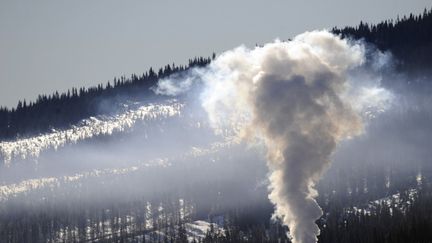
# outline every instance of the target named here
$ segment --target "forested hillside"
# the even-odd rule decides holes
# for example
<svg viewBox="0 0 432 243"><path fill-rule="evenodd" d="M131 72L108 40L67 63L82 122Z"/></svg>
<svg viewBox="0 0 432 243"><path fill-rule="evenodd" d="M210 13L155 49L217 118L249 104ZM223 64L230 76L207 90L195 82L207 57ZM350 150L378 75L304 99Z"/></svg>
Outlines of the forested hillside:
<svg viewBox="0 0 432 243"><path fill-rule="evenodd" d="M387 20L377 24L370 24L361 22L357 27L334 28L332 31L345 37L348 36L357 39L363 39L373 44L383 51L390 51L396 58L398 62L397 66L400 71L406 71L414 74L418 74L423 75L426 71L430 76L432 63L432 9L428 11L425 9L423 14L419 15L410 14L409 16L404 16L395 20Z"/></svg>
<svg viewBox="0 0 432 243"><path fill-rule="evenodd" d="M130 78L124 77L116 78L111 82L88 88L74 88L63 93L55 92L50 95L40 95L35 102L19 101L17 107L12 109L8 109L0 106L0 139L12 139L16 137L23 137L35 134L43 133L53 129L65 128L85 118L109 112L115 111L115 106L123 102L137 100L144 100L154 94L149 88L155 85L157 80L168 76L175 73L185 72L187 70L194 67L204 66L211 62L211 58L206 58L200 57L189 60L188 66L167 65L156 72L151 68L146 72L141 75L132 74Z"/></svg>
<svg viewBox="0 0 432 243"><path fill-rule="evenodd" d="M33 102L19 101L16 108L8 109L0 106L0 139L4 140L46 132L53 128L64 128L81 120L107 111L103 107L111 107L127 96L129 100L137 99L144 99L153 93L148 89L159 79L198 66L204 66L211 62L211 58L200 57L189 60L188 66L167 65L156 72L151 68L141 75L132 74L130 78L123 77L115 78L112 82L105 85L101 84L96 87L84 88L74 88L63 93L56 92L50 95L40 95L37 100ZM398 71L407 72L413 75L430 76L432 64L432 9L428 11L425 9L424 13L419 15L411 14L395 20L387 20L377 24L369 24L361 22L357 27L334 28L331 32L356 39L363 39L384 51L390 51L396 58Z"/></svg>
<svg viewBox="0 0 432 243"><path fill-rule="evenodd" d="M264 169L265 162L260 160L261 153L244 152L243 146L240 151L229 141L213 143L208 148L198 142L209 139L203 124L191 118L200 114L189 114L187 109L181 116L142 122L137 128L138 137L128 133L116 141L110 141L100 134L79 143L72 142L59 149L55 147L41 153L37 159L22 157L2 168L3 183L0 187L0 242L219 242L290 242L286 234L287 228L277 219L271 219L274 208L268 197L268 171ZM317 201L323 211L323 216L316 222L320 229L319 242L339 243L389 243L402 242L425 243L432 242L432 168L428 143L432 130L430 126L432 120L429 93L425 92L417 106L401 115L389 115L369 133L370 137L357 142L355 151L345 147L348 159L342 158L341 164L333 164L317 185ZM63 93L57 92L50 95L42 95L34 102L20 101L15 109L0 108L0 141L29 136L71 126L84 118L114 112L129 102L158 99L150 89L158 79L208 65L215 57L199 57L190 60L187 66L167 65L157 71L151 68L141 75L116 78L110 83L88 88L73 88ZM375 24L360 23L357 27L333 28L333 32L346 38L363 39L384 51L391 51L396 59L396 71L418 78L432 78L432 9L420 15L411 15ZM166 148L183 143L177 150L192 147L177 157L174 150L171 155ZM208 223L203 235L196 234L198 222ZM29 148L28 143L22 143L19 148ZM382 126L388 130L380 133Z"/></svg>

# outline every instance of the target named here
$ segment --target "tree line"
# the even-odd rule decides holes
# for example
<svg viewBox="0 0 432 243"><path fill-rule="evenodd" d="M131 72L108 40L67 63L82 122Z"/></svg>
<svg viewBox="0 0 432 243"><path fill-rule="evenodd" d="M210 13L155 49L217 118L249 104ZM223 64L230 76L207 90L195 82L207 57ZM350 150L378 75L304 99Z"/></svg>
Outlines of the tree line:
<svg viewBox="0 0 432 243"><path fill-rule="evenodd" d="M383 51L390 51L396 58L398 62L396 66L401 71L424 74L427 71L429 76L431 73L430 67L432 63L432 8L429 10L425 9L423 13L418 15L411 14L408 16L399 17L395 20L386 20L376 24L370 24L362 22L356 27L345 27L340 29L336 27L332 29L333 33L342 35L344 37L352 37L356 39L363 39L367 42L371 43Z"/></svg>
<svg viewBox="0 0 432 243"><path fill-rule="evenodd" d="M61 93L57 91L50 95L39 95L35 102L19 101L16 108L9 109L5 107L0 107L0 139L9 139L47 132L51 129L65 128L83 119L100 114L104 114L113 110L113 106L123 101L132 100L144 100L152 96L153 92L149 89L156 84L158 79L164 78L176 73L181 73L186 71L191 68L207 66L215 56L214 53L212 58L197 57L189 60L188 65L167 65L157 71L151 68L141 75L132 74L129 78L124 76L117 78L105 85L101 84L88 88L73 88L65 92Z"/></svg>

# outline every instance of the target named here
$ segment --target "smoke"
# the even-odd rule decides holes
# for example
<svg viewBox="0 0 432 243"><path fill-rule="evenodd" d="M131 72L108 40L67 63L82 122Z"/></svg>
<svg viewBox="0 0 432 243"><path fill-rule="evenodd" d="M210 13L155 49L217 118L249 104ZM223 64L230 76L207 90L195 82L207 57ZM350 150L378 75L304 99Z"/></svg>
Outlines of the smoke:
<svg viewBox="0 0 432 243"><path fill-rule="evenodd" d="M177 83L174 83L173 79L171 77L168 79L162 79L158 81L158 85L152 90L157 94L162 94L171 96L175 96L185 92L190 88L193 83L192 79L188 77L185 79Z"/></svg>
<svg viewBox="0 0 432 243"><path fill-rule="evenodd" d="M209 161L219 161L219 155L212 156L213 146L209 151L197 149L197 145L207 144L221 138L212 134L200 112L205 109L204 117L209 119L211 128L218 134L226 136L223 144L240 141L246 141L252 144L264 145L267 153L267 162L270 173L269 198L275 206L274 215L289 227L293 242L300 243L316 242L319 229L315 222L323 213L315 199L317 195L315 185L329 166L334 152L341 142L364 133L369 121L389 107L391 94L379 85L380 79L376 74L389 56L379 53L377 64L366 64L366 47L361 43L352 43L324 31L303 33L289 42L276 41L254 49L249 49L243 46L221 54L208 67L192 69L186 72L160 80L154 93L172 96L187 94L174 101L137 107L113 116L87 119L79 125L68 129L14 141L0 143L0 158L11 167L0 175L8 184L0 187L0 196L11 198L18 194L26 194L30 191L42 187L49 189L51 185L75 182L82 184L80 179L124 174L124 181L133 178L132 182L118 183L114 180L101 180L109 195L126 193L128 184L134 190L145 188L145 195L193 181L211 180L212 176L227 180L227 185L241 184L237 181L247 181L247 186L252 183L254 174L246 170L254 165L257 155L253 154L242 162L243 150L230 150L236 157L208 166L199 167L199 162L191 164L191 157L185 156L184 163L173 163L173 169L166 171L145 171L149 163L127 162L148 158L156 161L180 150L191 147L194 154L206 156ZM42 162L36 166L44 177L27 179L20 182L7 178L6 174L21 169L20 164L11 162L20 158L39 157ZM139 122L162 121L148 131L155 135L146 144L142 137L147 138L147 132L139 129L111 144L97 143L96 137L121 133L137 126ZM199 101L191 89L196 88L196 84L203 84L204 89ZM89 194L91 198L100 189L90 180ZM171 124L163 121L168 117L178 117ZM55 170L46 173L45 169L53 166L64 175ZM54 153L41 153L42 151L60 148ZM243 178L237 173L240 167L242 171ZM235 201L235 194L231 197L227 196L231 201ZM76 143L83 146L67 147ZM116 183L118 190L111 188ZM78 152L79 158L72 156ZM195 107L198 100L200 108Z"/></svg>
<svg viewBox="0 0 432 243"><path fill-rule="evenodd" d="M151 88L154 93L161 95L173 96L177 96L189 92L193 85L199 82L199 78L201 75L201 70L198 68L194 68L181 73L176 73L166 78L163 78L158 81L157 85Z"/></svg>
<svg viewBox="0 0 432 243"><path fill-rule="evenodd" d="M315 31L301 34L289 42L276 41L251 50L243 46L222 54L212 62L209 68L204 72L203 77L206 87L202 95L203 106L208 113L213 128L220 133L232 132L243 140L255 143L263 143L266 149L270 174L269 198L275 206L275 216L290 228L290 235L294 243L305 243L316 242L320 231L315 221L321 217L322 211L315 199L317 192L314 187L323 173L329 166L332 155L340 142L363 133L366 117L372 112L380 112L384 108L391 96L388 91L380 87L374 79L364 82L355 80L353 73L365 67L365 47L360 43L351 43L325 31Z"/></svg>

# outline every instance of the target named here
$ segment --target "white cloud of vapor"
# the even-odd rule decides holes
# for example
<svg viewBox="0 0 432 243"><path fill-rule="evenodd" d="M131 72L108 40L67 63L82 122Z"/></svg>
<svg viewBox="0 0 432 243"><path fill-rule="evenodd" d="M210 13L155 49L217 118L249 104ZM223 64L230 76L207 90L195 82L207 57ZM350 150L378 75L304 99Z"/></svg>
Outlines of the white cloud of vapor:
<svg viewBox="0 0 432 243"><path fill-rule="evenodd" d="M315 199L317 192L314 187L329 166L331 157L340 142L363 133L365 123L389 107L392 99L391 93L380 86L379 70L388 62L391 56L373 50L372 60L366 66L366 47L363 43L344 40L326 31L305 32L288 42L276 41L254 49L249 49L244 46L222 53L206 69L194 70L179 80L174 76L160 82L155 91L160 94L177 95L190 90L197 75L204 81L204 90L201 95L202 105L207 112L211 124L217 133L235 135L239 139L254 143L262 143L266 146L268 165L270 172L270 193L269 198L275 206L274 216L279 218L290 228L290 236L294 243L307 243L316 242L320 231L315 221L321 217L322 211Z"/></svg>
<svg viewBox="0 0 432 243"><path fill-rule="evenodd" d="M294 243L305 243L316 242L319 229L315 222L322 214L322 210L314 199L318 192L313 188L330 163L330 158L336 147L341 141L363 133L363 114L376 109L375 104L384 110L386 102L390 98L388 91L378 87L375 81L352 83L351 71L360 68L365 61L365 47L358 43L351 43L325 31L315 31L301 34L289 42L273 42L252 50L242 47L221 54L210 66L203 78L207 86L201 99L215 130L222 132L228 129L234 132L247 141L263 141L266 147L270 172L270 200L275 204L275 216L280 218L290 229L290 235Z"/></svg>

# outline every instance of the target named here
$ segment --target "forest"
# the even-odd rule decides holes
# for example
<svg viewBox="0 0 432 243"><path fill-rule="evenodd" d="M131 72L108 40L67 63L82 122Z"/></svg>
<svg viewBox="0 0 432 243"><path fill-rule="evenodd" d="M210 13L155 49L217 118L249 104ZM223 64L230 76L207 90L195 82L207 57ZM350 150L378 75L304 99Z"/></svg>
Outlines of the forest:
<svg viewBox="0 0 432 243"><path fill-rule="evenodd" d="M53 129L58 129L65 128L80 121L82 119L97 115L115 112L114 107L123 101L128 100L144 100L153 97L154 93L150 89L160 79L176 73L184 72L191 68L204 66L211 62L211 58L198 57L189 60L188 66L167 65L156 72L151 68L146 72L141 75L132 74L129 78L123 76L119 78L114 78L112 82L108 82L106 85L100 84L95 87L83 88L73 88L63 93L55 92L50 95L40 95L35 102L19 101L17 107L12 109L8 109L4 107L0 107L0 139L5 140L33 135L47 132Z"/></svg>
<svg viewBox="0 0 432 243"><path fill-rule="evenodd" d="M217 243L258 242L290 242L286 234L287 228L277 219L272 218L274 207L268 199L266 187L250 188L257 183L251 175L259 172L251 171L239 181L225 180L221 175L203 185L199 182L186 185L179 190L158 194L141 192L142 188L134 188L133 193L120 189L121 198L111 198L110 191L135 179L141 184L140 178L154 179L159 172L157 168L146 172L138 170L131 175L122 175L115 178L101 176L96 182L89 176L82 176L79 182L71 182L65 179L43 188L35 187L30 191L0 202L0 242L175 242ZM392 161L383 165L366 159L364 154L364 163L338 167L323 178L317 186L319 194L317 200L324 213L317 223L320 229L319 242L324 243L428 243L432 242L432 168L429 160L409 162L409 166L401 168L400 161ZM187 66L168 65L156 71L152 68L140 75L133 74L129 77L114 78L112 82L88 88L73 88L65 92L39 96L36 101L19 101L16 108L0 108L0 141L10 141L69 127L86 118L103 114L115 113L118 105L126 101L136 101L145 102L151 98L157 98L151 89L159 79L188 71L192 68L206 66L216 58L215 53L210 57L197 57L190 60ZM396 61L395 68L397 72L417 80L429 82L432 78L432 8L419 15L410 15L376 24L360 23L357 27L332 28L332 32L345 38L362 39L381 50L391 52ZM201 168L209 173L217 171L215 163L205 164L199 158L190 168ZM173 164L171 170L180 178L187 177L189 167ZM204 234L194 234L200 221L207 222ZM233 159L231 155L219 154L213 157L229 162ZM432 118L431 114L424 114L425 124L431 124ZM103 189L92 195L92 187L96 184ZM245 204L231 201L234 196L248 202ZM73 192L83 196L69 197L68 192ZM253 170L251 164L243 164L247 169ZM0 187L0 196L7 193ZM92 197L91 201L82 200L87 196ZM188 163L187 158L182 158L184 164ZM413 112L413 116L423 116ZM248 162L253 158L244 158Z"/></svg>
<svg viewBox="0 0 432 243"><path fill-rule="evenodd" d="M249 177L248 181L218 180L207 183L205 189L199 184L191 184L181 190L161 194L156 197L143 196L139 189L133 193L124 193L120 199L99 193L91 195L92 201L81 200L80 198L65 199L65 188L72 188L84 198L95 183L104 184L102 190L114 190L114 183L130 182L131 177L150 177L153 172L141 173L115 178L99 178L97 183L92 177L85 178L79 183L63 181L53 187L35 189L25 195L19 195L0 205L0 242L210 242L290 242L286 235L287 228L278 221L270 219L274 208L266 197L267 193L265 188L261 188L252 195L250 185L254 178ZM318 186L320 193L318 201L326 214L317 222L321 230L318 242L392 242L414 242L423 243L430 242L432 235L431 227L432 217L432 190L429 175L410 176L416 171L407 171L393 167L390 182L383 180L383 167L369 165L367 170L357 175L346 171L339 171L338 175L325 178ZM204 233L195 233L197 220L204 220L210 223ZM232 207L233 192L248 204L236 203ZM29 198L41 198L37 200L24 200ZM233 183L237 184L234 192Z"/></svg>

